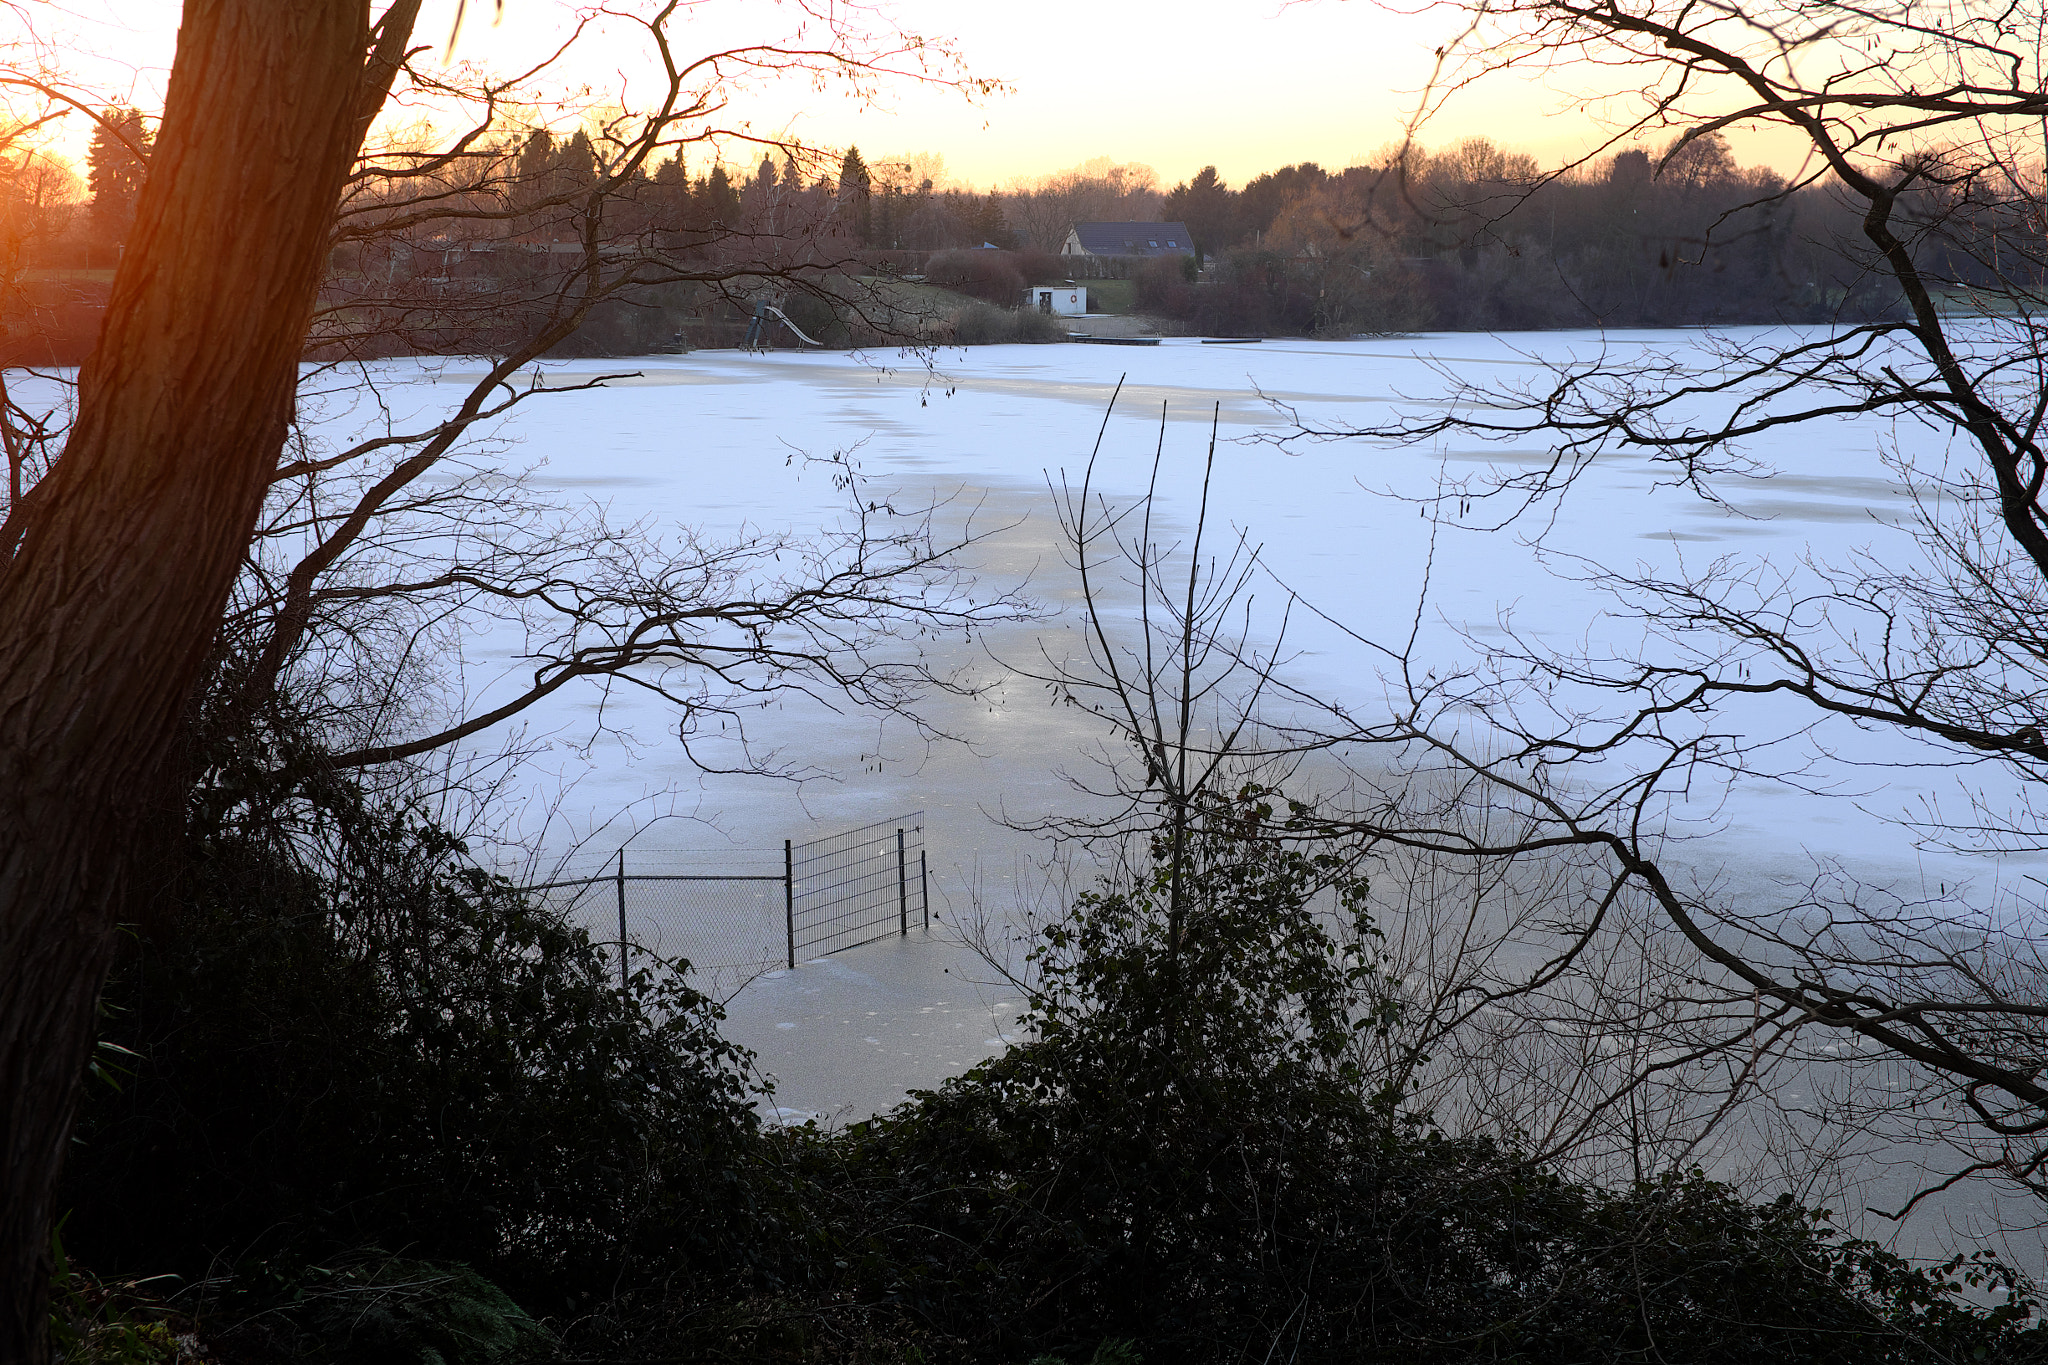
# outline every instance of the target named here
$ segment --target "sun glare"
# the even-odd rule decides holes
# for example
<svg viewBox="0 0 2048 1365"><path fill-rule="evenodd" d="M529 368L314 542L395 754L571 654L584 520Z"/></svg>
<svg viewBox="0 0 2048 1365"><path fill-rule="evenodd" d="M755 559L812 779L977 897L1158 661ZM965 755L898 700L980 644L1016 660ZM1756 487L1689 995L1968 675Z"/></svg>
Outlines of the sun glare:
<svg viewBox="0 0 2048 1365"><path fill-rule="evenodd" d="M906 0L869 18L954 45L970 74L1003 83L1001 91L971 100L955 89L893 81L863 97L802 82L764 82L739 93L719 119L732 132L816 146L917 149L942 158L950 184L979 190L1030 180L1099 156L1154 167L1164 187L1213 164L1230 184L1303 160L1334 168L1358 164L1402 141L1432 72L1432 51L1452 36L1452 18L1439 12L1404 13L1367 3L1206 0L1177 8L1170 24L1139 0L1101 0L1085 37L1026 8ZM159 107L176 40L176 6L103 1L75 6L38 34L45 65L67 76L75 88L153 111ZM1601 146L1609 111L1578 98L1568 69L1495 78L1463 92L1417 133L1428 146L1481 135L1550 165ZM559 0L469 3L457 30L458 0L429 0L421 30L433 39L417 60L517 71L548 59L574 32L581 7ZM656 74L616 21L600 18L555 68L556 89L609 99ZM760 6L701 6L677 32L693 52L712 51L758 34ZM50 126L45 149L81 167L89 129L83 117L68 117ZM1738 157L1777 165L1797 151L1756 136L1735 143ZM416 106L387 114L387 124L432 122L433 110ZM735 162L753 158L735 145Z"/></svg>

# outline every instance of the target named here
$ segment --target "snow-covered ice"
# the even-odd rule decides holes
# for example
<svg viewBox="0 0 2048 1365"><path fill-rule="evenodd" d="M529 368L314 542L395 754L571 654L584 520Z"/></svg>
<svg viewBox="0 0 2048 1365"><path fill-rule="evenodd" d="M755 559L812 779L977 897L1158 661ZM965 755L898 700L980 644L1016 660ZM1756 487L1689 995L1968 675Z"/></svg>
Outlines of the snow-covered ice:
<svg viewBox="0 0 2048 1365"><path fill-rule="evenodd" d="M1545 452L1454 443L1405 448L1355 441L1278 446L1243 438L1287 428L1281 404L1313 423L1369 422L1444 387L1438 365L1470 380L1535 374L1535 356L1687 345L1687 333L1440 335L1333 343L1279 341L1257 346L1013 346L941 351L929 366L904 355L700 353L554 365L565 376L636 371L600 390L552 395L522 405L500 426L508 466L537 465L527 486L566 501L603 503L612 518L728 531L828 524L840 506L827 474L792 457L855 447L867 477L894 497L949 499L949 514L1007 528L980 552L982 572L994 583L1025 577L1042 601L1072 605L1047 480L1079 477L1112 392L1123 383L1095 482L1114 499L1144 491L1163 413L1167 420L1160 517L1170 538L1188 534L1212 409L1222 423L1212 520L1246 533L1278 580L1364 636L1398 640L1415 614L1432 524L1386 490L1418 494L1485 465L1545 458ZM658 702L614 691L604 702L604 725L634 743L597 736L565 802L580 824L664 790L752 847L922 806L931 813L934 868L954 876L978 854L1007 873L1020 845L983 815L996 805L1029 817L1068 799L1052 769L1095 736L1083 718L1048 708L1041 688L1011 685L988 704L939 706L945 725L968 734L976 752L921 746L905 727L790 704L759 717L755 733L839 776L797 791L770 780L701 778L669 739L675 723ZM1671 486L1640 457L1603 457L1545 527L1547 549L1617 567L1694 565L1726 553L1790 564L1805 552L1838 560L1860 545L1909 556L1911 540L1894 529L1906 500L1878 458L1889 429L1875 419L1844 419L1751 443L1747 450L1776 472L1767 482L1723 482L1728 508ZM1626 644L1634 627L1605 616L1606 598L1543 568L1524 539L1534 524L1493 532L1451 521L1439 528L1420 654L1453 665L1468 654L1451 625L1488 639L1505 611L1525 637L1561 644ZM1758 783L1734 793L1710 847L1751 867L1794 867L1809 853L1854 855L1899 876L1917 872L1894 827L1838 801L1810 801ZM1369 710L1381 660L1300 611L1289 626L1290 678ZM474 374L474 365L384 364L386 404L428 410ZM472 643L466 684L473 707L510 693L525 675L487 636ZM590 738L597 692L569 688L527 717L529 731ZM1891 770L1851 780L1877 812L1902 810L1951 779ZM637 846L715 847L711 831L684 822L642 836ZM1035 645L997 632L984 643L999 656L1028 657ZM1061 651L1071 612L1034 631ZM1883 757L1850 737L1848 758Z"/></svg>
<svg viewBox="0 0 2048 1365"><path fill-rule="evenodd" d="M1166 421L1158 521L1167 540L1189 534L1212 413L1221 426L1212 521L1245 533L1277 580L1362 635L1399 639L1416 615L1432 523L1387 490L1417 495L1488 464L1545 459L1545 451L1452 442L1409 447L1354 441L1280 445L1249 438L1286 430L1290 410L1311 423L1366 424L1444 390L1446 371L1472 381L1538 376L1541 357L1695 347L1694 333L1447 335L1245 346L1006 346L907 354L705 352L547 365L558 381L627 373L600 389L539 396L496 423L490 457L563 506L602 505L611 520L725 533L831 525L844 504L827 471L798 458L854 448L866 477L891 498L944 500L943 519L1002 529L977 551L979 572L1000 588L1019 582L1055 608L1075 603L1047 483L1078 477L1119 383L1095 485L1115 500L1143 494ZM633 856L685 850L701 865L754 871L781 843L918 808L927 811L934 908L942 921L1029 888L1035 844L992 817L1035 817L1074 800L1059 771L1102 737L1084 714L1050 705L1042 686L1013 681L980 700L938 699L933 716L968 744L926 746L905 725L791 701L753 718L754 736L837 777L796 788L771 779L704 776L684 758L663 704L627 689L565 688L523 718L527 734L561 741L528 766L513 795L529 797L530 832L545 841L601 827L584 854L597 863L631 833ZM1015 994L938 929L931 942L883 943L758 979L733 1002L733 1030L783 1083L777 1102L795 1114L865 1113L972 1063L1010 1024ZM1695 565L1712 556L1840 559L1858 546L1910 557L1911 540L1895 529L1907 502L1879 455L1893 429L1871 417L1792 428L1748 447L1775 477L1721 485L1731 508L1668 486L1641 457L1603 457L1556 510L1545 545L1614 567ZM1883 818L1946 789L1943 771L1840 768L1871 812L1758 783L1737 788L1691 857L1740 879L1803 872L1812 856L1844 855L1875 876L1953 880L1985 868L1917 851ZM1520 532L1483 531L1453 518L1438 529L1419 654L1456 665L1468 650L1454 626L1485 640L1506 611L1525 636L1566 646L1627 643L1634 626L1605 615L1605 598L1544 569ZM446 410L481 369L475 361L378 362L379 407L333 400L325 431L340 439L387 415L401 429ZM1380 661L1341 633L1298 611L1289 632L1292 680L1369 710ZM515 639L485 631L467 639L462 684L472 709L513 694L526 676ZM1067 653L1075 618L1069 609L1035 626L997 629L941 662ZM1885 737L1843 735L1843 761L1885 757ZM945 1026L915 1027L926 1009L944 1011ZM1760 732L1785 716L1747 712Z"/></svg>
<svg viewBox="0 0 2048 1365"><path fill-rule="evenodd" d="M1189 534L1212 414L1221 426L1211 520L1248 536L1277 580L1363 636L1398 640L1415 618L1433 524L1397 494L1427 494L1446 478L1548 458L1540 444L1512 450L1456 441L1409 447L1354 441L1278 445L1253 438L1287 429L1291 413L1312 424L1367 424L1443 391L1446 381L1535 379L1545 358L1693 348L1695 333L1505 335L1436 335L1341 342L1273 341L1257 346L1020 346L946 350L934 356L708 352L550 365L556 383L631 371L600 390L548 395L523 404L497 428L507 468L533 467L526 486L568 504L600 503L613 521L692 526L716 533L830 525L844 505L827 472L800 459L853 448L874 488L901 501L943 500L952 522L1004 528L977 551L979 572L998 587L1018 582L1063 613L1032 627L995 630L942 662L1068 651L1076 589L1064 562L1048 484L1078 478L1117 386L1095 486L1116 500L1143 493L1166 421L1158 522L1167 541ZM590 843L595 862L651 815L669 814L633 836L634 857L676 848L748 871L779 843L922 807L927 813L934 907L948 924L978 902L997 911L1032 882L1033 843L993 817L1033 817L1076 800L1059 774L1103 736L1083 714L1049 705L1042 686L1014 681L980 701L936 700L934 717L968 744L925 746L902 724L790 702L750 720L754 736L837 776L799 789L773 780L703 776L682 756L661 703L626 690L598 691L567 689L526 717L529 733L558 735L568 745L528 770L534 810L554 810L547 838L630 811ZM1864 545L1896 565L1917 552L1898 529L1907 500L1879 456L1893 430L1879 419L1851 418L1791 429L1746 447L1773 477L1720 484L1729 505L1714 506L1634 456L1603 457L1542 526L1554 564L1576 554L1613 568L1671 569L1728 554L1790 566L1805 553L1838 561ZM863 1114L974 1062L1010 1022L1015 994L942 929L757 979L733 1001L732 1029L781 1083L777 1103L795 1114ZM1896 752L1885 735L1832 734L1834 775L1862 801L1812 799L1760 781L1737 786L1688 857L1736 886L1810 871L1812 858L1843 855L1868 877L1951 881L1987 870L1950 855L1921 854L1885 819L1952 785L1946 772L1854 766ZM1524 637L1564 647L1626 645L1636 627L1606 614L1606 598L1545 568L1527 541L1537 524L1492 531L1453 516L1437 528L1419 655L1454 666L1508 614ZM1370 711L1382 660L1300 611L1288 630L1291 680ZM460 361L380 364L384 405L401 416L444 406L478 370ZM474 708L521 685L516 639L472 638L464 683ZM1763 703L1735 716L1761 735L1794 715ZM914 1028L923 1010L947 1011L947 1028Z"/></svg>

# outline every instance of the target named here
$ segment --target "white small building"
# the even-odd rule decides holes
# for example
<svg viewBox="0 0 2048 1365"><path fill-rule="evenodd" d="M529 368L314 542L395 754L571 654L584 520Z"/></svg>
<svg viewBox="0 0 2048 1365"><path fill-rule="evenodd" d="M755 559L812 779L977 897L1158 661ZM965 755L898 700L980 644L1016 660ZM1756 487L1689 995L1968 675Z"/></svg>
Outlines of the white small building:
<svg viewBox="0 0 2048 1365"><path fill-rule="evenodd" d="M1059 286L1034 286L1026 291L1025 306L1047 314L1066 316L1079 316L1088 313L1087 287L1068 284Z"/></svg>

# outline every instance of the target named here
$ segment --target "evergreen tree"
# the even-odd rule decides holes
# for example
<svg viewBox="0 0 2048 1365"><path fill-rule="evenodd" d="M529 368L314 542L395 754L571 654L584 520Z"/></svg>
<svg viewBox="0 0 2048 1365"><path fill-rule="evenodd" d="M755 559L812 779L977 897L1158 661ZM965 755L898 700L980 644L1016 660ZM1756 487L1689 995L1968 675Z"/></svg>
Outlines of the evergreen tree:
<svg viewBox="0 0 2048 1365"><path fill-rule="evenodd" d="M740 215L739 195L723 166L715 165L707 178L698 185L699 210L710 226L730 231L738 226Z"/></svg>
<svg viewBox="0 0 2048 1365"><path fill-rule="evenodd" d="M1004 249L1014 249L1016 245L1015 233L1009 228L1001 197L992 190L984 200L973 201L965 221L969 234L973 239L968 245L975 247L990 245Z"/></svg>
<svg viewBox="0 0 2048 1365"><path fill-rule="evenodd" d="M871 190L872 178L856 147L850 147L843 159L839 177L839 192L842 199L866 199Z"/></svg>
<svg viewBox="0 0 2048 1365"><path fill-rule="evenodd" d="M517 177L524 183L537 183L554 163L555 155L552 137L545 128L532 131L522 145L517 166Z"/></svg>
<svg viewBox="0 0 2048 1365"><path fill-rule="evenodd" d="M750 231L774 233L777 229L775 210L780 197L776 192L778 184L777 173L771 157L765 153L753 174L745 181L740 193L740 222Z"/></svg>
<svg viewBox="0 0 2048 1365"><path fill-rule="evenodd" d="M651 199L656 227L670 231L681 230L691 224L691 188L683 156L678 153L657 166L653 174Z"/></svg>
<svg viewBox="0 0 2048 1365"><path fill-rule="evenodd" d="M534 129L521 145L513 172L514 183L511 188L510 196L516 208L527 212L549 195L548 174L555 161L555 150L552 138L546 129Z"/></svg>
<svg viewBox="0 0 2048 1365"><path fill-rule="evenodd" d="M869 241L873 234L873 225L870 212L872 178L856 147L849 147L840 169L838 195L842 211L849 216L855 232L863 242Z"/></svg>
<svg viewBox="0 0 2048 1365"><path fill-rule="evenodd" d="M1251 180L1237 196L1239 216L1237 231L1240 236L1267 232L1287 203L1322 187L1330 176L1316 163L1304 162L1261 175Z"/></svg>
<svg viewBox="0 0 2048 1365"><path fill-rule="evenodd" d="M91 193L90 222L95 244L116 249L125 242L134 217L137 200L148 170L145 158L152 142L140 112L133 108L109 108L94 127L88 151L89 185Z"/></svg>
<svg viewBox="0 0 2048 1365"><path fill-rule="evenodd" d="M593 146L587 134L579 129L562 147L554 168L560 192L571 193L587 189L595 183L598 175L598 162Z"/></svg>
<svg viewBox="0 0 2048 1365"><path fill-rule="evenodd" d="M1215 166L1203 167L1191 181L1175 187L1163 201L1161 213L1164 220L1183 222L1194 237L1198 256L1212 256L1234 245L1238 234L1236 223L1237 196L1221 179Z"/></svg>

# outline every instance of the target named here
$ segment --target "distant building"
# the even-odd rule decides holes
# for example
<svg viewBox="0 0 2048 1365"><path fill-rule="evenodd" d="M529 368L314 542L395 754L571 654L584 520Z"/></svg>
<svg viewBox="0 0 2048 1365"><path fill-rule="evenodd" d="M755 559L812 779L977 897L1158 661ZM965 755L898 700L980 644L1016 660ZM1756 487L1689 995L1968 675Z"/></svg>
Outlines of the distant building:
<svg viewBox="0 0 2048 1365"><path fill-rule="evenodd" d="M1096 222L1074 224L1058 253L1067 256L1120 257L1153 257L1196 253L1194 241L1185 224L1168 222Z"/></svg>
<svg viewBox="0 0 2048 1365"><path fill-rule="evenodd" d="M1070 284L1059 286L1035 286L1026 290L1025 307L1033 308L1042 313L1067 316L1081 316L1088 312L1087 288Z"/></svg>

